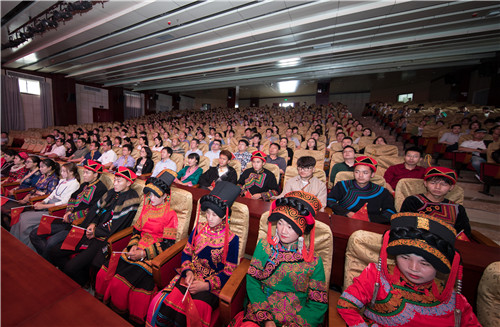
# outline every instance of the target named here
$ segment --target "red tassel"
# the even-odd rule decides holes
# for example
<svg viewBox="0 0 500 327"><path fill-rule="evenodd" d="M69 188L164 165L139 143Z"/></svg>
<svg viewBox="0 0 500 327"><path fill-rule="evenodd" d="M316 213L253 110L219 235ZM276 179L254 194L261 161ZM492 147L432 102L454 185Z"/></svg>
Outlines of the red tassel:
<svg viewBox="0 0 500 327"><path fill-rule="evenodd" d="M307 250L305 246L304 247L302 251L303 256L305 261L307 262L311 262L313 260L314 256L314 250L315 230L315 226L314 224L312 231L311 229L310 238L310 243L309 247L310 247L309 251Z"/></svg>

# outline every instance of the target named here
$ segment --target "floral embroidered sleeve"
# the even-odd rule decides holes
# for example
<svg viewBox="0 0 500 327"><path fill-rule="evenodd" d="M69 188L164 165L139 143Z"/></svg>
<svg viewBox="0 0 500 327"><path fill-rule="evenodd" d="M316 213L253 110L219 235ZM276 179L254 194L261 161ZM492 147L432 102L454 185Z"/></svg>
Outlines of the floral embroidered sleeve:
<svg viewBox="0 0 500 327"><path fill-rule="evenodd" d="M273 321L272 307L270 305L267 300L267 295L263 292L262 283L254 276L262 270L266 262L260 259L267 258L268 257L260 240L256 247L246 278L246 285L249 302L244 320L252 321L257 323L260 325L267 321Z"/></svg>
<svg viewBox="0 0 500 327"><path fill-rule="evenodd" d="M137 226L134 226L131 239L128 244L127 246L127 250L129 250L134 246L138 245L141 237L141 231L137 229Z"/></svg>
<svg viewBox="0 0 500 327"><path fill-rule="evenodd" d="M357 278L354 278L353 283L342 294L338 302L337 307L339 313L349 326L368 326L362 316L360 310L371 301L374 285L376 281L377 271L376 267L374 263L370 263Z"/></svg>
<svg viewBox="0 0 500 327"><path fill-rule="evenodd" d="M314 271L310 278L307 292L308 294L306 303L298 313L310 326L319 326L323 322L325 314L328 308L328 297L323 263L319 256Z"/></svg>
<svg viewBox="0 0 500 327"><path fill-rule="evenodd" d="M55 176L49 180L47 184L46 193L47 194L49 194L53 192L57 186L59 182L58 178L56 178Z"/></svg>
<svg viewBox="0 0 500 327"><path fill-rule="evenodd" d="M220 291L223 287L230 277L232 273L236 268L238 260L239 244L239 240L238 236L234 235L233 239L229 242L226 263L223 269L218 274L210 276L206 279L210 286L210 291Z"/></svg>

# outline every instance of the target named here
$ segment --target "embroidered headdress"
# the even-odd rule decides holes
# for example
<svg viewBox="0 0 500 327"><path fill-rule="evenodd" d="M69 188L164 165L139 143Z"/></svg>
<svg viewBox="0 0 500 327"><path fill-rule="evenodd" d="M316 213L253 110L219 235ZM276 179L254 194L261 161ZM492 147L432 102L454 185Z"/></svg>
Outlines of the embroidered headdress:
<svg viewBox="0 0 500 327"><path fill-rule="evenodd" d="M164 169L155 177L150 177L147 181L142 193L146 194L150 192L154 193L158 198L162 197L166 193L170 194L170 187L175 178L177 173L169 169Z"/></svg>
<svg viewBox="0 0 500 327"><path fill-rule="evenodd" d="M428 179L432 177L438 176L446 178L452 182L452 185L455 185L457 180L457 176L456 172L452 169L444 167L428 167L425 172L424 177L425 182Z"/></svg>
<svg viewBox="0 0 500 327"><path fill-rule="evenodd" d="M374 171L372 172L376 172L377 168L377 161L374 159L370 157L366 156L360 156L355 159L354 167L358 165L364 165L369 167Z"/></svg>
<svg viewBox="0 0 500 327"><path fill-rule="evenodd" d="M132 183L134 182L137 177L137 175L131 170L130 169L123 166L119 166L121 167L118 167L118 171L115 174L115 176L119 176L124 178Z"/></svg>
<svg viewBox="0 0 500 327"><path fill-rule="evenodd" d="M96 173L103 173L103 165L98 162L91 160L87 160L86 164L84 166L85 169L87 169Z"/></svg>
<svg viewBox="0 0 500 327"><path fill-rule="evenodd" d="M252 162L255 158L262 160L265 164L266 162L266 154L264 152L260 151L254 151L252 154L251 158Z"/></svg>
<svg viewBox="0 0 500 327"><path fill-rule="evenodd" d="M315 222L316 213L321 209L321 203L317 197L309 193L302 191L293 191L288 193L282 198L276 200L271 204L270 215L268 219L268 243L275 245L278 240L273 239L271 231L271 223L283 219L289 223L297 234L301 237L305 234L310 234L310 249L308 250L303 246L302 253L305 261L310 262L313 258L314 254Z"/></svg>

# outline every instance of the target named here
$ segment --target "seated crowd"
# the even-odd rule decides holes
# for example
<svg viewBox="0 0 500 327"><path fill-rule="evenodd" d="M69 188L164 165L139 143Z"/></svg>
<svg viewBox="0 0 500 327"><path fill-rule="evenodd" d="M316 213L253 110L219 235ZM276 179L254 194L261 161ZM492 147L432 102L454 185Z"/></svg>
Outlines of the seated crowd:
<svg viewBox="0 0 500 327"><path fill-rule="evenodd" d="M430 126L445 127L436 144L442 144L446 152L470 152L472 166L479 176L482 162L499 160L500 118L485 114L485 122L461 109L456 113L464 118L457 124L440 110L424 116L425 108L394 107L380 103L367 106L365 112L386 119L408 136L404 156L399 157L393 146L355 119L344 105L310 106L279 114L269 108L216 110L208 113L191 111L178 115L162 113L120 123L87 126L63 131L55 128L38 149L26 143L19 148L8 147L9 135L2 134L2 226L82 286L95 288L95 296L135 324L150 326L166 326L194 324L210 325L218 306L220 292L239 263L240 238L230 228L233 204L238 197L272 202L266 237L258 241L246 278L248 303L231 323L235 326L320 325L328 308L328 292L322 258L314 252L316 216L321 211L374 223L391 224L391 231L385 235L379 265L370 264L352 286L345 290L338 304L339 313L349 325L378 324L398 325L402 318L420 322L431 316L449 325L456 321L456 307L461 313L462 325L480 325L465 297L448 287L437 286L436 272L447 274L450 285L458 279L459 255L454 248L455 238L472 241L471 229L465 208L447 197L457 186L457 173L452 169L439 166L424 167L424 152L420 141ZM199 215L182 251L181 265L168 286L158 290L153 277L152 260L177 242L178 214L173 208L171 193L176 184L184 189L201 188L211 192L200 199L198 210L204 212L205 221ZM131 238L124 251L108 253L108 238L133 225ZM408 179L420 179L424 192L403 193L401 186ZM411 298L419 314L412 317L399 311L406 298ZM67 205L60 219L51 216L51 210L62 205ZM400 208L396 208L395 197L402 192L405 196ZM387 263L387 254L396 257L396 264ZM390 297L398 289L398 302ZM442 153L431 153L437 161ZM392 308L380 305L388 300ZM110 171L113 181L105 181ZM452 306L457 296L462 301ZM411 291L399 291L408 285Z"/></svg>

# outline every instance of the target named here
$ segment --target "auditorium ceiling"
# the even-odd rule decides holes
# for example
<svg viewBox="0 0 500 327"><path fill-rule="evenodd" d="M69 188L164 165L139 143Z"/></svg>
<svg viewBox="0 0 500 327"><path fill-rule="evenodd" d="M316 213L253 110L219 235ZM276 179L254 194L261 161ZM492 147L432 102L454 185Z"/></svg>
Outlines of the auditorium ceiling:
<svg viewBox="0 0 500 327"><path fill-rule="evenodd" d="M9 35L14 41L31 24L40 24L44 18L51 19L54 8L60 11L66 3L47 1L1 1L2 25L2 67L61 74L83 81L98 83L104 86L118 86L137 91L148 90L179 92L239 86L268 85L287 80L316 81L328 80L335 77L431 68L456 67L486 63L495 59L500 48L500 1L222 1L113 1L103 3L94 1L92 9L73 13L71 19L58 22L57 28L49 27L16 47L9 47Z"/></svg>

